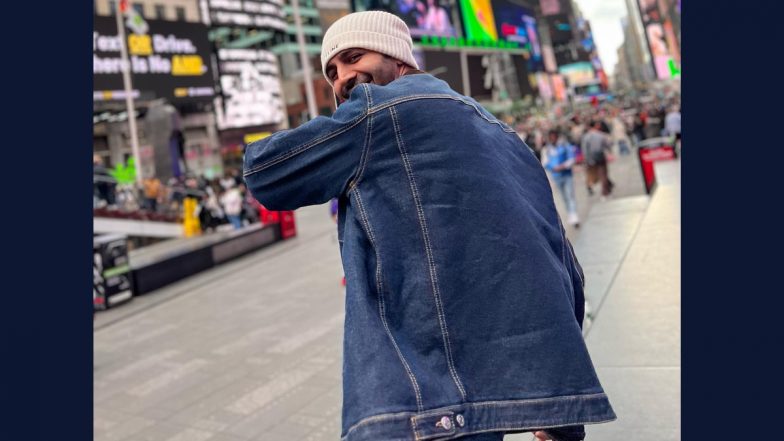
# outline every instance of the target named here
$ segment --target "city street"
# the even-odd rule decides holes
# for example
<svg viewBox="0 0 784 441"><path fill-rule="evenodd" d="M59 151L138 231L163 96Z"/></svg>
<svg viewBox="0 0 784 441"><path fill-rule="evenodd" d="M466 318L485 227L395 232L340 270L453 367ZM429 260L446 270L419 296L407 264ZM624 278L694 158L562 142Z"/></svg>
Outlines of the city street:
<svg viewBox="0 0 784 441"><path fill-rule="evenodd" d="M302 208L296 212L298 236L135 299L124 305L96 314L94 340L94 441L235 441L258 440L314 441L339 439L341 411L341 359L344 289L335 227L327 205ZM582 227L567 231L586 273L589 318L586 322L586 340L600 378L619 418L616 422L587 428L588 440L602 441L627 440L680 440L680 249L680 162L661 163L659 188L651 197L645 196L636 156L617 157L610 167L610 176L616 184L616 195L606 202L586 193L583 169L576 171L575 182ZM506 440L529 441L531 434L507 435ZM564 217L563 202L555 192L556 205Z"/></svg>

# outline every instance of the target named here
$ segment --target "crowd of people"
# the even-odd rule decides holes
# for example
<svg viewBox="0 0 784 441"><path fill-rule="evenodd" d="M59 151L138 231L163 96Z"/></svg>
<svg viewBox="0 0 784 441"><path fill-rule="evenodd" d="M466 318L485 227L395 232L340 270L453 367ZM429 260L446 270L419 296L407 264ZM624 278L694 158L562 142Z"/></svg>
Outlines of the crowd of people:
<svg viewBox="0 0 784 441"><path fill-rule="evenodd" d="M99 216L118 217L146 220L169 221L182 221L185 198L193 198L197 200L196 212L192 214L198 217L202 231L209 232L216 231L221 225L230 225L236 229L260 221L260 206L247 191L240 172L235 169L229 171L221 178L208 179L202 176L190 176L170 179L165 183L156 177L145 177L140 185L119 183L97 155L94 159L94 208Z"/></svg>
<svg viewBox="0 0 784 441"><path fill-rule="evenodd" d="M611 196L614 186L609 174L608 165L615 155L627 155L644 140L661 137L669 138L679 150L681 139L681 125L680 106L675 98L668 102L659 99L649 103L637 103L629 106L613 105L596 105L568 115L524 118L516 123L516 129L521 137L541 161L561 195L567 210L567 222L579 228L579 218L574 189L573 168L578 165L584 165L586 172L586 188L590 196L598 190L602 200Z"/></svg>

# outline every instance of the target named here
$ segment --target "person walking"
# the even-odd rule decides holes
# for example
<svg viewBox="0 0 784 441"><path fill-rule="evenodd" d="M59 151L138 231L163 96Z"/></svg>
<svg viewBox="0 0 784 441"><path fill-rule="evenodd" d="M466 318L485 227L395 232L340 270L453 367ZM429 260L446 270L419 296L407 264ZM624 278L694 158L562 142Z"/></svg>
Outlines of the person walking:
<svg viewBox="0 0 784 441"><path fill-rule="evenodd" d="M594 120L591 124L589 131L583 137L581 144L581 148L584 153L587 167L586 176L588 189L591 189L597 182L601 183L601 195L603 201L611 194L614 185L609 178L607 160L607 154L611 148L611 142L609 137L606 133L602 131L602 122L599 120Z"/></svg>
<svg viewBox="0 0 784 441"><path fill-rule="evenodd" d="M242 221L241 217L242 211L242 197L239 190L232 184L228 184L228 187L220 197L220 201L224 212L227 218L234 228L234 229L238 229L242 228Z"/></svg>
<svg viewBox="0 0 784 441"><path fill-rule="evenodd" d="M243 175L252 194L268 209L283 210L324 203L338 196L338 237L347 284L344 339L342 441L445 439L501 440L505 433L533 431L538 439L581 440L585 437L584 425L612 421L616 416L592 366L580 328L584 317L584 277L556 210L546 171L514 131L471 98L455 92L443 81L418 69L408 28L397 16L377 10L345 15L324 33L321 57L323 72L334 92L338 106L332 117L320 116L294 129L281 131L246 146Z"/></svg>
<svg viewBox="0 0 784 441"><path fill-rule="evenodd" d="M575 195L572 169L575 163L575 148L567 143L565 138L561 136L557 130L551 130L548 134L548 140L543 150L543 154L542 161L545 168L549 172L565 203L568 215L567 220L574 228L579 228L579 217Z"/></svg>

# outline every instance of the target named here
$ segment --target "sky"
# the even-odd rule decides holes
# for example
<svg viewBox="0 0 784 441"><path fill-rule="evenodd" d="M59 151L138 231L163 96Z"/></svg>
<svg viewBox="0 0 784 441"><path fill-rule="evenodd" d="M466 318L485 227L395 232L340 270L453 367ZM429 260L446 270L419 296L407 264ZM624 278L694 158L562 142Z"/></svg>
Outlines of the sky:
<svg viewBox="0 0 784 441"><path fill-rule="evenodd" d="M625 0L575 0L586 19L590 22L595 43L604 68L608 76L612 75L617 59L617 49L623 42L623 32L621 26L621 18L627 15Z"/></svg>

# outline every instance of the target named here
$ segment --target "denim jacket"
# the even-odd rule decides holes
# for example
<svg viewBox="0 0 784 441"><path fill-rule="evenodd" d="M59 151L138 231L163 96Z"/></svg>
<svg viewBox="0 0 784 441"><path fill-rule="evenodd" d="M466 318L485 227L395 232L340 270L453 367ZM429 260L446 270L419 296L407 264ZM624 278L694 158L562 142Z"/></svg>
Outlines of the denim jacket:
<svg viewBox="0 0 784 441"><path fill-rule="evenodd" d="M290 210L339 198L338 228L341 256L347 281L344 331L342 440L442 440L489 431L515 432L606 422L616 418L595 373L581 333L584 300L582 271L564 234L543 167L515 132L474 101L451 90L445 82L423 73L402 77L385 86L360 84L330 118L321 116L295 129L279 132L245 147L244 176L249 190L265 207L275 210ZM581 426L564 431L582 434Z"/></svg>

